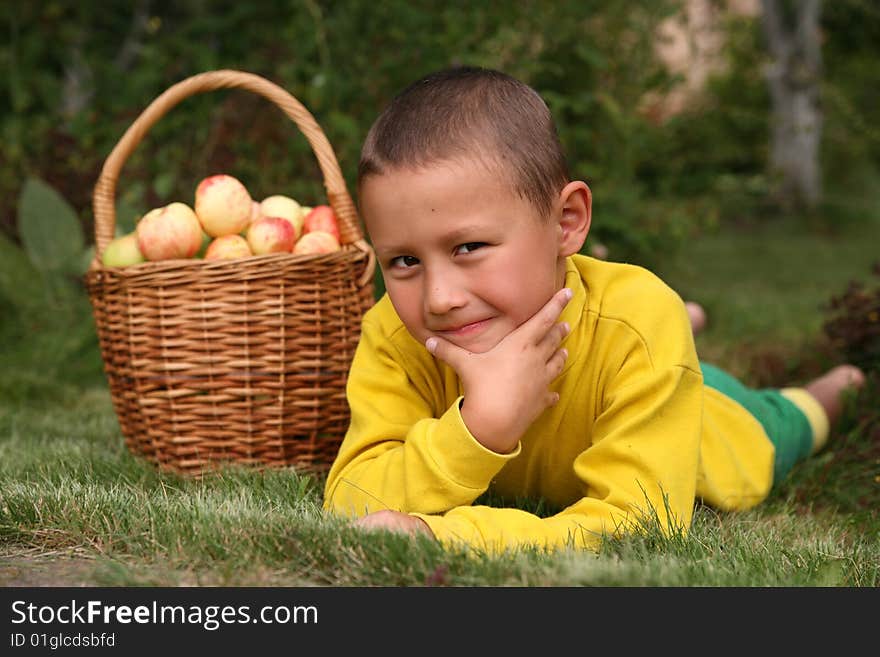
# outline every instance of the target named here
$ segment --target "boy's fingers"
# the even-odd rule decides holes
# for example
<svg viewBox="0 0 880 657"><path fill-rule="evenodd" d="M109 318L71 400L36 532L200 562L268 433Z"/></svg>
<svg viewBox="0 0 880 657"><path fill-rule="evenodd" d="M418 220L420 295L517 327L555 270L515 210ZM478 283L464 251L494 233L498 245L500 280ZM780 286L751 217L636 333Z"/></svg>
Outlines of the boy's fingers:
<svg viewBox="0 0 880 657"><path fill-rule="evenodd" d="M469 353L446 340L435 336L427 338L425 345L427 349L430 353L450 366L457 371L462 355Z"/></svg>
<svg viewBox="0 0 880 657"><path fill-rule="evenodd" d="M555 294L551 298L527 323L534 326L538 331L540 340L555 325L557 320L565 307L574 294L570 288L564 288Z"/></svg>
<svg viewBox="0 0 880 657"><path fill-rule="evenodd" d="M553 379L560 374L564 368L568 355L568 351L563 348L557 350L548 362L549 373Z"/></svg>
<svg viewBox="0 0 880 657"><path fill-rule="evenodd" d="M558 322L538 341L538 347L544 351L549 361L559 348L559 347L570 332L570 325L566 322Z"/></svg>

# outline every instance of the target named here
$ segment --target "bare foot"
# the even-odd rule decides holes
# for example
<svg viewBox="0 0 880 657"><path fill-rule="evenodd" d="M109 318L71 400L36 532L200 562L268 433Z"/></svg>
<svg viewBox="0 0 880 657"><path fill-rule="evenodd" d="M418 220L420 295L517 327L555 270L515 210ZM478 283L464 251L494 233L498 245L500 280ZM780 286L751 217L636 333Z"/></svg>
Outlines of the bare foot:
<svg viewBox="0 0 880 657"><path fill-rule="evenodd" d="M696 335L703 330L707 322L707 315L701 305L695 302L689 301L684 303L691 323L693 335Z"/></svg>
<svg viewBox="0 0 880 657"><path fill-rule="evenodd" d="M865 383L865 375L857 366L845 364L833 368L818 378L805 385L805 390L811 394L822 406L826 412L829 422L833 425L839 418L843 409L843 394L846 390L859 388Z"/></svg>

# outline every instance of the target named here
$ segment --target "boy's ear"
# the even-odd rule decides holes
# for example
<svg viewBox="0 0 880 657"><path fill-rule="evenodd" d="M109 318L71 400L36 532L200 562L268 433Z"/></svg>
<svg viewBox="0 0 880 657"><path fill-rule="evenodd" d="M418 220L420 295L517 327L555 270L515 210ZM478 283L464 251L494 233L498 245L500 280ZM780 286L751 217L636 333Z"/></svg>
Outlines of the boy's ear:
<svg viewBox="0 0 880 657"><path fill-rule="evenodd" d="M566 185L560 193L559 200L559 224L560 228L559 247L559 255L564 257L578 253L586 240L591 224L591 209L592 201L590 188L582 181L572 181Z"/></svg>

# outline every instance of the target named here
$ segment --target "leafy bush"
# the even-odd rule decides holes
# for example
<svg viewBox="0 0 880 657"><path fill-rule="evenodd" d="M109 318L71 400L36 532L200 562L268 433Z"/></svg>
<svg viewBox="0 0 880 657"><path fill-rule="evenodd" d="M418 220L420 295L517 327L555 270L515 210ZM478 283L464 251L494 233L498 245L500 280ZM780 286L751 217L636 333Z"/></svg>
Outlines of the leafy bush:
<svg viewBox="0 0 880 657"><path fill-rule="evenodd" d="M0 379L0 397L11 400L39 399L56 397L68 388L99 379L101 375L101 361L89 303L82 285L81 276L92 256L93 249L86 246L81 226L73 208L51 185L31 177L24 185L18 204L19 211L18 222L23 248L0 234L0 314L4 319L0 326L0 369L5 373Z"/></svg>
<svg viewBox="0 0 880 657"><path fill-rule="evenodd" d="M590 182L597 205L592 237L609 245L612 257L652 265L656 255L677 249L694 230L724 221L763 218L778 211L768 201L766 172L769 101L763 71L766 61L759 23L752 18L732 18L726 26L726 68L711 79L705 95L682 114L660 124L644 107L643 98L664 93L676 82L654 57L656 26L683 4L678 0L562 0L558 2L481 3L350 0L344 2L268 0L260 3L214 2L183 0L175 4L11 3L2 19L8 38L0 42L0 61L8 72L0 91L0 230L20 242L15 202L29 176L40 176L71 203L91 243L91 191L106 156L141 111L172 84L208 69L235 68L258 73L287 89L310 109L328 136L352 191L360 144L372 120L395 93L421 74L453 64L477 64L504 69L533 85L547 99L556 117L574 174ZM188 200L199 178L222 170L238 176L258 195L282 191L313 204L324 195L322 179L307 143L290 121L269 102L250 93L232 90L192 96L161 118L123 166L117 190L118 219L130 228L135 217L172 199ZM880 11L869 0L846 0L822 5L825 121L823 154L828 200L822 220L829 226L842 217L858 221L876 205L865 190L880 189L880 135L870 120L878 92L873 80L880 34Z"/></svg>
<svg viewBox="0 0 880 657"><path fill-rule="evenodd" d="M477 64L505 69L535 86L550 101L577 175L589 179L610 211L596 226L596 236L635 254L651 251L665 238L667 225L655 218L644 227L640 201L652 196L638 176L639 165L651 154L643 149L647 132L657 129L638 113L638 97L668 83L651 55L654 26L676 5L672 2L527 2L510 4L426 2L417 7L401 0L379 3L357 0L342 3L269 1L257 4L218 2L206 13L203 1L187 0L154 8L144 2L109 9L86 3L19 3L10 7L6 17L10 39L0 45L0 59L10 67L9 84L0 87L0 119L4 143L0 181L0 199L16 199L26 178L38 174L73 204L88 237L91 233L90 193L106 155L145 106L172 84L207 69L234 68L258 73L287 89L312 111L334 148L352 191L361 141L373 119L392 96L417 77L452 64ZM295 126L272 104L250 93L232 90L189 97L159 120L125 164L117 188L117 203L131 207L135 216L172 199L187 200L200 177L226 170L244 181L256 196L283 191L312 205L324 196L323 185L313 154ZM16 237L13 203L0 201L0 227Z"/></svg>
<svg viewBox="0 0 880 657"><path fill-rule="evenodd" d="M843 356L845 360L869 372L880 374L880 281L872 288L862 281L851 281L845 291L832 297L826 308L827 318L822 328L833 345ZM872 268L872 274L876 277L880 277L880 260Z"/></svg>

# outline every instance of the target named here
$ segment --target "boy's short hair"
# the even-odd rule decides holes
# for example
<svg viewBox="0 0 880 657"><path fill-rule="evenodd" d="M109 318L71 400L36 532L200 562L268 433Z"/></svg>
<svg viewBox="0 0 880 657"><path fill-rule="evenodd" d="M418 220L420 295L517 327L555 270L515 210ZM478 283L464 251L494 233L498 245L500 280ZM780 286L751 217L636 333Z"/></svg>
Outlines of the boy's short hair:
<svg viewBox="0 0 880 657"><path fill-rule="evenodd" d="M562 187L569 182L568 168L551 113L540 95L528 85L500 71L475 67L455 67L431 74L413 83L396 96L371 127L363 145L358 171L358 186L365 178L399 167L422 167L439 161L478 157L507 174L516 192L545 214L549 213Z"/></svg>

